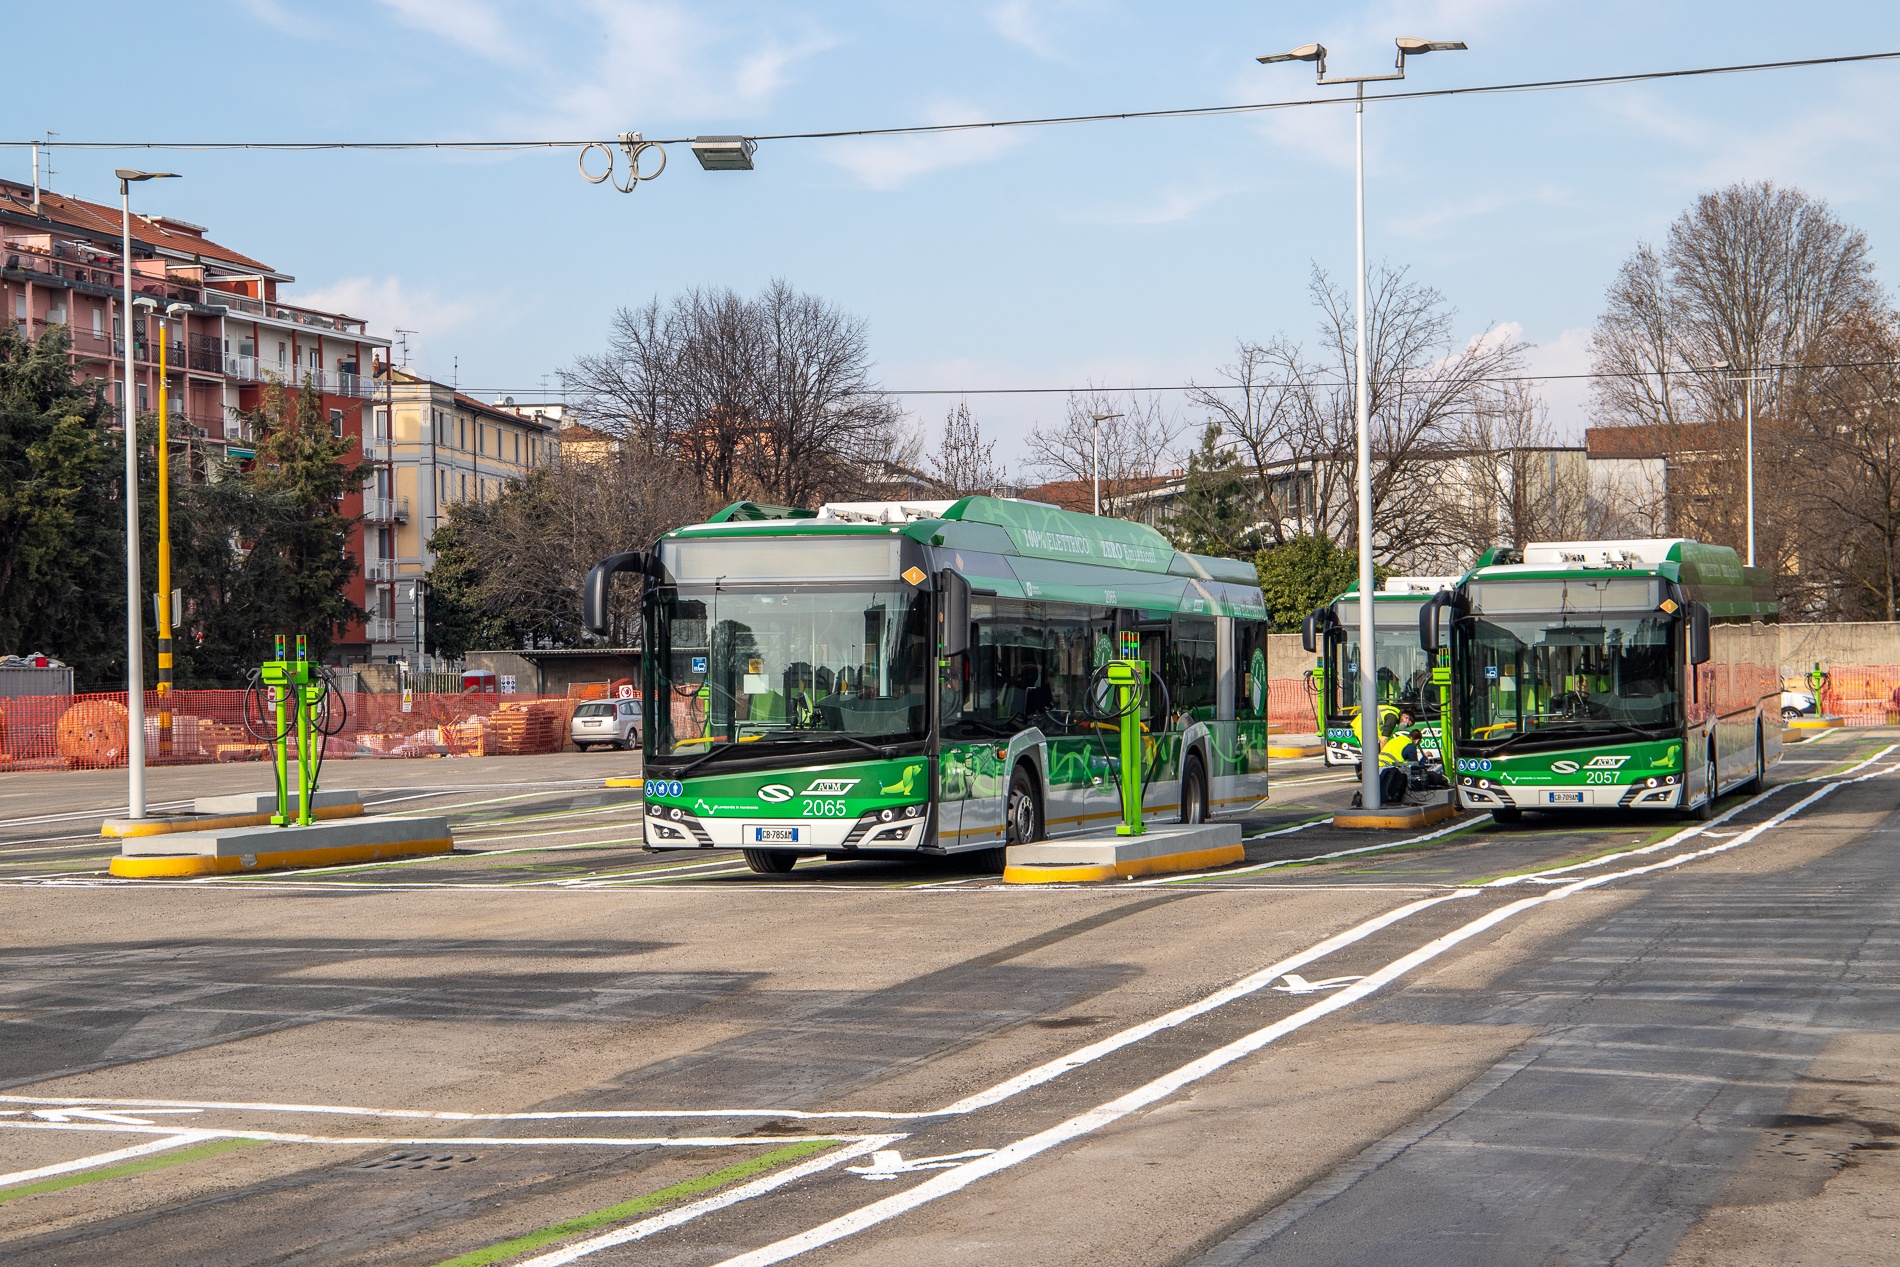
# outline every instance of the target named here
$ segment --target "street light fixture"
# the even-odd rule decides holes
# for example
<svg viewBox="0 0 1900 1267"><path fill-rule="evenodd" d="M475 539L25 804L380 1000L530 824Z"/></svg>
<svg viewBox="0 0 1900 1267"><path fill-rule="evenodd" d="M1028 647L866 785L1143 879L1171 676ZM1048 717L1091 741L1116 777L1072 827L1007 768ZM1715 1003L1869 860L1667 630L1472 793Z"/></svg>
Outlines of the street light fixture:
<svg viewBox="0 0 1900 1267"><path fill-rule="evenodd" d="M1395 72L1378 75L1327 77L1325 61L1328 50L1320 43L1305 44L1286 53L1256 58L1262 65L1290 61L1316 62L1317 82L1322 85L1345 84L1355 85L1356 338L1355 411L1357 442L1357 472L1360 653L1359 676L1362 806L1369 809L1380 807L1379 756L1382 741L1378 719L1373 602L1374 573L1372 543L1371 455L1369 409L1363 104L1366 83L1404 79L1406 58L1433 51L1454 51L1467 49L1463 41L1427 41L1412 37L1398 37Z"/></svg>
<svg viewBox="0 0 1900 1267"><path fill-rule="evenodd" d="M1103 421L1121 418L1125 415L1119 413L1092 414L1093 428L1093 513L1098 517L1101 513L1100 482L1100 425Z"/></svg>
<svg viewBox="0 0 1900 1267"><path fill-rule="evenodd" d="M127 706L128 818L141 819L146 816L141 594L139 549L138 448L136 434L136 400L133 376L134 341L132 331L133 304L132 287L133 263L130 232L129 191L130 183L177 177L178 173L146 172L135 169L115 169L122 195L122 314L124 346L121 416L125 447L125 475L127 590Z"/></svg>

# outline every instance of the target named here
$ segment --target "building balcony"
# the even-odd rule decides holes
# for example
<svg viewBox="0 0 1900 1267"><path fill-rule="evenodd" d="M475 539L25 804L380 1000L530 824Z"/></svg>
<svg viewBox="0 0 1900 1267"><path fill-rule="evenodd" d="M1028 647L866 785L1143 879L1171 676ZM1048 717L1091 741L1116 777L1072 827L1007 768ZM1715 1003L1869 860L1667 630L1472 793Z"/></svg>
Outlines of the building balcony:
<svg viewBox="0 0 1900 1267"><path fill-rule="evenodd" d="M406 523L409 519L409 499L405 497L380 497L366 496L364 500L365 511L364 516L367 521L375 523Z"/></svg>
<svg viewBox="0 0 1900 1267"><path fill-rule="evenodd" d="M371 617L365 623L366 639L371 642L389 643L396 641L396 622L391 618Z"/></svg>
<svg viewBox="0 0 1900 1267"><path fill-rule="evenodd" d="M221 307L230 312L350 335L366 334L366 323L339 315L320 312L282 303L261 301L253 297L207 287L202 291L203 303L209 306Z"/></svg>
<svg viewBox="0 0 1900 1267"><path fill-rule="evenodd" d="M242 382L282 384L297 390L307 381L321 393L364 399L373 398L377 393L377 383L372 377L359 374L301 367L285 362L270 363L252 356L228 355L223 358L223 373Z"/></svg>
<svg viewBox="0 0 1900 1267"><path fill-rule="evenodd" d="M369 559L364 562L363 569L365 580L372 583L387 583L395 580L397 565L394 559Z"/></svg>

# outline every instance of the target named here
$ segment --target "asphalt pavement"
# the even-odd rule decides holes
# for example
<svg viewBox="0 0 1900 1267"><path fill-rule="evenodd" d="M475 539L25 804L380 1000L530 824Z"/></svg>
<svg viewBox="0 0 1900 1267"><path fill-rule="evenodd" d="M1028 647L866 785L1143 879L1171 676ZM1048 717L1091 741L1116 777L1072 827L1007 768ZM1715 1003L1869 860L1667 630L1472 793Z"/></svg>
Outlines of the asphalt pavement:
<svg viewBox="0 0 1900 1267"><path fill-rule="evenodd" d="M1792 748L1764 794L1726 798L1716 823L1604 813L1500 826L1474 815L1413 833L1338 831L1326 818L1353 786L1314 761L1276 763L1272 796L1246 812L1247 860L1234 868L1104 885L1011 887L963 864L804 861L787 876L757 876L726 851L649 855L638 844L639 789L601 786L639 766L627 755L335 763L324 785L362 788L372 813L447 813L459 846L449 857L184 881L114 881L99 821L122 810L123 773L0 776L0 1258L10 1263L669 1263L1674 1263L1899 1261L1900 1026L1893 1022L1900 733L1863 730ZM262 785L259 767L154 770L156 803Z"/></svg>

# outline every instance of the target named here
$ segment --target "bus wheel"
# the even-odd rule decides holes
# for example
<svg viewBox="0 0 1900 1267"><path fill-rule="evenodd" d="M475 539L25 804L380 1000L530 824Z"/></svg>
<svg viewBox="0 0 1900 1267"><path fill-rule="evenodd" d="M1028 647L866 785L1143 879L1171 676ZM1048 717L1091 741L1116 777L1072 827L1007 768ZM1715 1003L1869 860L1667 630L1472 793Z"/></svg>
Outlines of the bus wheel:
<svg viewBox="0 0 1900 1267"><path fill-rule="evenodd" d="M1179 821L1185 824L1207 823L1209 815L1208 781L1203 762L1197 753L1189 756L1185 767L1182 788Z"/></svg>
<svg viewBox="0 0 1900 1267"><path fill-rule="evenodd" d="M1521 808L1513 806L1495 808L1490 812L1495 823L1513 825L1522 823L1523 813Z"/></svg>
<svg viewBox="0 0 1900 1267"><path fill-rule="evenodd" d="M789 851L765 849L743 849L742 853L749 868L756 873L765 874L786 874L793 870L799 855Z"/></svg>
<svg viewBox="0 0 1900 1267"><path fill-rule="evenodd" d="M1012 775L1008 790L1006 806L1006 840L1008 844L1020 844L1033 842L1042 838L1041 810L1036 794L1034 779L1027 766L1018 765Z"/></svg>
<svg viewBox="0 0 1900 1267"><path fill-rule="evenodd" d="M1716 749L1712 741L1707 751L1706 794L1702 802L1687 812L1693 820L1706 822L1714 818L1718 789L1718 770Z"/></svg>

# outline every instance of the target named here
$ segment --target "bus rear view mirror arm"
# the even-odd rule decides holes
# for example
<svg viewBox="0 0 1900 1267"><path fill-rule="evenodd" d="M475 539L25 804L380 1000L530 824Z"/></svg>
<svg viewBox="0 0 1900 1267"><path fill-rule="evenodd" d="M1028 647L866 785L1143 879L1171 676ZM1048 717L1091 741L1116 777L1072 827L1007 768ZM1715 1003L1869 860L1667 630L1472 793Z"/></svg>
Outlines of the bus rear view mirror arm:
<svg viewBox="0 0 1900 1267"><path fill-rule="evenodd" d="M643 551L630 551L611 555L591 569L584 581L582 624L587 631L599 637L606 637L609 631L609 597L613 574L624 571L632 571L644 574L648 571L648 554Z"/></svg>

